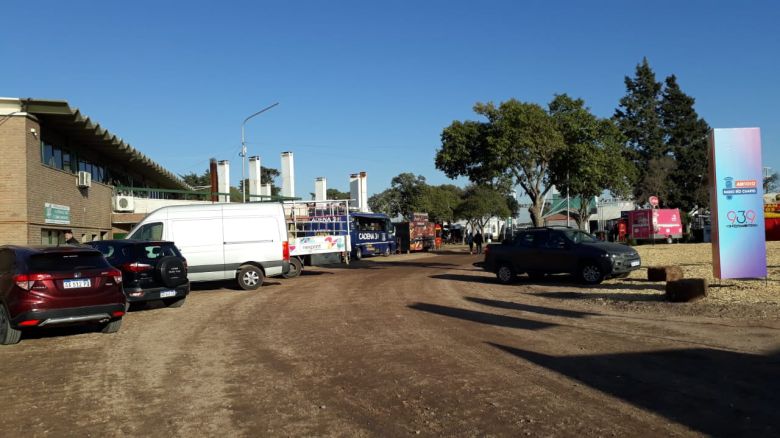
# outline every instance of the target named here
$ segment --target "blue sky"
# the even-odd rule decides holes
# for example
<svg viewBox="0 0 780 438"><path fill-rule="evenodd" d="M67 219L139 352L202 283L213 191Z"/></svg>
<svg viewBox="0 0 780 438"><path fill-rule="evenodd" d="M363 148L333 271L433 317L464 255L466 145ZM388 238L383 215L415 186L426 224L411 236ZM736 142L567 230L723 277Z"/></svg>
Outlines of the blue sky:
<svg viewBox="0 0 780 438"><path fill-rule="evenodd" d="M501 101L511 98L546 104L556 92L583 98L597 116L610 117L625 92L624 79L646 55L659 80L675 73L683 90L696 99L696 110L714 127L761 127L765 165L780 170L780 6L771 1L599 2L559 1L413 2L319 1L277 2L43 1L4 3L0 31L0 96L64 99L174 173L203 172L210 157L230 160L233 184L240 180L240 124L246 116L276 101L281 105L248 122L246 133L249 155L261 155L264 165L278 168L282 150L295 152L297 195L309 197L315 176L327 176L329 187L348 190L348 174L365 169L369 175L369 193L381 191L401 172L421 173L434 185L450 181L433 164L441 130L454 120L473 119L472 105L478 101Z"/></svg>

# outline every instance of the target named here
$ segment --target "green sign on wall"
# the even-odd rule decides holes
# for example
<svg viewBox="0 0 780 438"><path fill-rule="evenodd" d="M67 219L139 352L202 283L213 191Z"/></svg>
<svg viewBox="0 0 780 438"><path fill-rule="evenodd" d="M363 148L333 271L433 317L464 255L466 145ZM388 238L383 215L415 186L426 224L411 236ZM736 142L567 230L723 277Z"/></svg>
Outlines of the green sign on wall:
<svg viewBox="0 0 780 438"><path fill-rule="evenodd" d="M44 205L44 222L48 224L53 224L70 225L70 207L56 204L46 203Z"/></svg>

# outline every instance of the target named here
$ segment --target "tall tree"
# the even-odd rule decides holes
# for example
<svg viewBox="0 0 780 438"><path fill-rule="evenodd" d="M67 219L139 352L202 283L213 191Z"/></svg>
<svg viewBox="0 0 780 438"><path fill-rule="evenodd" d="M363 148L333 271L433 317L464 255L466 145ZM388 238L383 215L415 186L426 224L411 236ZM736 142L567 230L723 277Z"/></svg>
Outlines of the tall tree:
<svg viewBox="0 0 780 438"><path fill-rule="evenodd" d="M499 191L489 186L481 185L471 185L465 189L463 200L456 210L455 214L457 218L466 220L472 227L482 230L489 220L493 217L501 217L505 218L511 216L511 211L507 203L507 197Z"/></svg>
<svg viewBox="0 0 780 438"><path fill-rule="evenodd" d="M636 167L626 158L625 139L617 127L611 120L601 119L592 114L581 99L573 99L565 94L555 96L549 107L550 113L563 137L566 146L551 164L551 173L552 179L558 189L580 199L579 207L575 218L579 228L583 229L590 215L590 200L608 190L618 196L628 196L636 174Z"/></svg>
<svg viewBox="0 0 780 438"><path fill-rule="evenodd" d="M203 174L199 174L192 172L185 174L179 176L183 181L189 185L194 188L210 187L211 183L210 178L210 170L207 168Z"/></svg>
<svg viewBox="0 0 780 438"><path fill-rule="evenodd" d="M374 212L387 214L388 216L393 217L397 216L400 210L398 193L394 190L389 188L381 192L370 196L368 200L368 207Z"/></svg>
<svg viewBox="0 0 780 438"><path fill-rule="evenodd" d="M449 185L428 186L424 198L424 202L425 206L424 211L428 212L430 220L438 223L453 222L455 219L455 212L461 201L463 190L455 185L447 184Z"/></svg>
<svg viewBox="0 0 780 438"><path fill-rule="evenodd" d="M664 133L660 111L660 100L662 84L656 81L655 74L645 57L641 64L637 65L634 78L625 77L625 83L627 94L620 100L620 104L613 117L621 131L627 139L628 146L634 151L633 158L640 172L639 178L640 184L636 186L634 192L635 200L642 203L655 193L644 191L643 187L648 187L642 181L648 177L647 171L649 162L654 159L659 159L671 152L664 141Z"/></svg>
<svg viewBox="0 0 780 438"><path fill-rule="evenodd" d="M667 148L673 155L677 165L670 170L668 185L668 200L661 199L662 204L680 208L685 211L689 211L696 207L703 207L709 204L708 185L708 170L707 137L710 127L697 113L694 108L695 99L685 94L680 88L675 75L670 75L665 80L665 85L661 101L661 114Z"/></svg>
<svg viewBox="0 0 780 438"><path fill-rule="evenodd" d="M552 187L548 171L551 161L565 147L562 138L549 114L538 105L511 99L496 106L492 103L477 103L474 107L475 113L484 117L486 121L456 121L443 130L441 137L442 147L437 152L435 166L451 178L466 176L475 184L495 184L506 176L511 176L515 185L520 185L532 202L529 208L532 221L539 227L542 223L542 213L545 196Z"/></svg>

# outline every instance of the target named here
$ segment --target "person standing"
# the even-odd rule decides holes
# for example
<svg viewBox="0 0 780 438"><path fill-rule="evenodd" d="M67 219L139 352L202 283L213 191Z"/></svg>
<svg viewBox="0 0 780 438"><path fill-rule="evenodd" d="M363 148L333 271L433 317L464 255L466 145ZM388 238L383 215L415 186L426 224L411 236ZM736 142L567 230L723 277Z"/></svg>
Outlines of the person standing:
<svg viewBox="0 0 780 438"><path fill-rule="evenodd" d="M476 250L477 254L481 254L482 252L483 236L479 230L478 230L476 234L473 239L476 246Z"/></svg>
<svg viewBox="0 0 780 438"><path fill-rule="evenodd" d="M469 231L465 238L466 242L469 247L469 251L470 255L473 254L473 244L474 246L473 236L471 231Z"/></svg>
<svg viewBox="0 0 780 438"><path fill-rule="evenodd" d="M64 232L65 244L74 245L79 245L80 243L74 236L71 230L67 230Z"/></svg>

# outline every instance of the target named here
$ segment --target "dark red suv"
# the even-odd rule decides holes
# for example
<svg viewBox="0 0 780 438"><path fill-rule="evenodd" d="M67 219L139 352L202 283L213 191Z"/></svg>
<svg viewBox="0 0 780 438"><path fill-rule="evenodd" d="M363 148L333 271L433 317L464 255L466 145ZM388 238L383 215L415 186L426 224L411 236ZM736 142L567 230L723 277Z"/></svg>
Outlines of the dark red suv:
<svg viewBox="0 0 780 438"><path fill-rule="evenodd" d="M112 333L119 330L126 308L127 302L122 290L122 273L108 264L100 252L92 248L79 246L41 247L0 246L0 344L14 344L20 340L22 329L88 323L101 324L103 333Z"/></svg>

